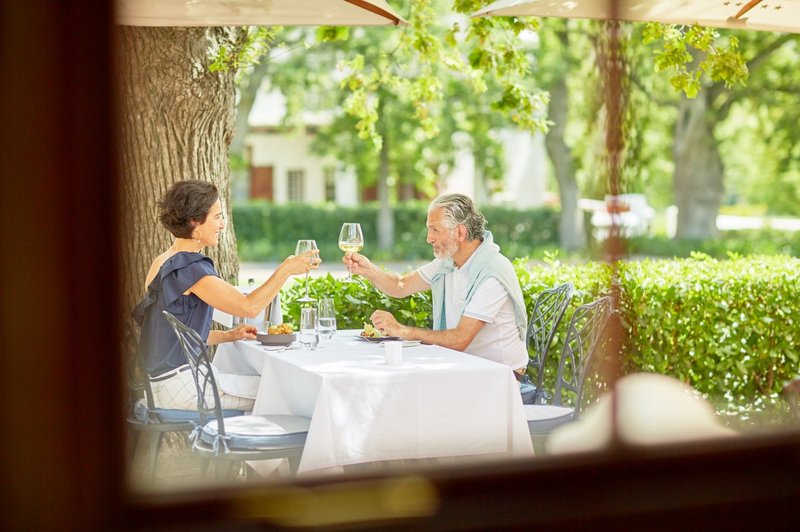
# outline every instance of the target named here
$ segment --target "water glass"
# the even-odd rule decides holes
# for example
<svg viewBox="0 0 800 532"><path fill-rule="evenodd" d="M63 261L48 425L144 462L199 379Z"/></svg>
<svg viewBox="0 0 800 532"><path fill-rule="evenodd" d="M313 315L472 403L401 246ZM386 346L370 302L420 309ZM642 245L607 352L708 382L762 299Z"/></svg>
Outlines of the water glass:
<svg viewBox="0 0 800 532"><path fill-rule="evenodd" d="M383 341L385 360L385 364L393 366L398 366L402 364L403 356L403 341Z"/></svg>
<svg viewBox="0 0 800 532"><path fill-rule="evenodd" d="M313 350L317 347L319 340L318 317L317 308L313 307L305 307L301 309L300 322L299 341L303 349L307 351Z"/></svg>
<svg viewBox="0 0 800 532"><path fill-rule="evenodd" d="M321 340L330 340L336 334L336 314L334 300L333 298L320 298L318 306L318 313L319 335Z"/></svg>

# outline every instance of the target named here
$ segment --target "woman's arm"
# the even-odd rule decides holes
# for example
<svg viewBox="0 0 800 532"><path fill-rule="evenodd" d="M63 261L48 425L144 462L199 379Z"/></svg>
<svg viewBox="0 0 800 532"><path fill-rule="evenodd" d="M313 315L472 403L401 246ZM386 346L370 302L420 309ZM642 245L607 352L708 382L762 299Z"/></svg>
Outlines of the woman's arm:
<svg viewBox="0 0 800 532"><path fill-rule="evenodd" d="M216 276L210 275L203 277L187 291L193 293L209 305L231 315L253 318L257 316L275 296L289 277L318 268L320 261L315 258L317 251L313 250L297 256L291 256L284 260L266 281L250 293L246 295L241 293L237 288Z"/></svg>
<svg viewBox="0 0 800 532"><path fill-rule="evenodd" d="M208 345L215 345L226 342L245 339L255 339L256 337L257 328L251 325L243 324L227 331L211 330L208 337L207 342Z"/></svg>

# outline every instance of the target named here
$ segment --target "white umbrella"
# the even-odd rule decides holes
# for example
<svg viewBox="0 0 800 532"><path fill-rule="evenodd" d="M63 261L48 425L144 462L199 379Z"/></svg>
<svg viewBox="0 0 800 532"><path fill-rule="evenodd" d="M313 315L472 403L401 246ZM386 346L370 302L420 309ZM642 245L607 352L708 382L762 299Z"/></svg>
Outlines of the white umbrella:
<svg viewBox="0 0 800 532"><path fill-rule="evenodd" d="M398 14L383 0L117 0L116 22L121 25L144 26L282 26L322 25L327 26L408 25L407 21Z"/></svg>
<svg viewBox="0 0 800 532"><path fill-rule="evenodd" d="M671 24L698 24L703 26L800 33L800 0L617 0L617 18L621 20L642 22L649 21ZM499 0L476 12L472 16L524 16L605 19L611 18L611 2L607 0Z"/></svg>

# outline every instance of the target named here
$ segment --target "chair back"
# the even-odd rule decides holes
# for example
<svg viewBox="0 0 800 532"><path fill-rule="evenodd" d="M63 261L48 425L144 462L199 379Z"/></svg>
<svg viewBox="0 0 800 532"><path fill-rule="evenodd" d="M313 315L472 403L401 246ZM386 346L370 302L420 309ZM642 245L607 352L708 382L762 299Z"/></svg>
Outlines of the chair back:
<svg viewBox="0 0 800 532"><path fill-rule="evenodd" d="M559 324L563 317L573 295L574 289L572 282L568 282L542 291L537 297L531 315L526 336L528 348L531 352L529 365L536 369L536 397L533 403L538 403L543 393L543 381L548 352L551 345Z"/></svg>
<svg viewBox="0 0 800 532"><path fill-rule="evenodd" d="M583 394L584 386L591 361L603 338L602 334L613 310L613 302L611 296L603 296L595 301L577 307L570 320L567 330L559 365L553 405L563 405L565 391L570 391L576 395L575 409L575 419L579 415Z"/></svg>
<svg viewBox="0 0 800 532"><path fill-rule="evenodd" d="M155 411L154 399L143 356L139 348L139 336L137 328L135 324L132 320L125 320L123 324L123 352L125 359L127 370L127 376L129 392L129 410L133 414L136 405L140 399L144 398L148 413Z"/></svg>
<svg viewBox="0 0 800 532"><path fill-rule="evenodd" d="M216 419L218 423L218 431L221 436L225 435L223 412L216 381L213 373L206 343L195 330L185 325L166 310L161 312L175 332L182 350L185 355L193 376L197 393L197 409L201 419L201 425L212 419Z"/></svg>

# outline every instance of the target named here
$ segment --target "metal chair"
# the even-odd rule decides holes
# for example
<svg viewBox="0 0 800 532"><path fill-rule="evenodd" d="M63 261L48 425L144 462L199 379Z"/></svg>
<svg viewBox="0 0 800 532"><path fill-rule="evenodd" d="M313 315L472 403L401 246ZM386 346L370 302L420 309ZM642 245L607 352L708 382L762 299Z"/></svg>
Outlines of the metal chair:
<svg viewBox="0 0 800 532"><path fill-rule="evenodd" d="M223 414L218 388L213 372L206 345L197 332L183 324L168 312L162 312L172 327L188 360L197 389L198 411L202 420L193 433L193 451L202 458L217 461L218 476L228 476L235 462L287 458L291 473L296 472L307 435L310 419L292 415L249 415L226 418Z"/></svg>
<svg viewBox="0 0 800 532"><path fill-rule="evenodd" d="M526 335L526 342L531 351L529 365L536 370L536 381L534 385L527 376L521 383L520 388L524 404L542 404L548 399L543 388L543 381L548 353L558 327L569 305L574 292L574 287L571 281L542 291L538 296L533 307Z"/></svg>
<svg viewBox="0 0 800 532"><path fill-rule="evenodd" d="M129 465L132 466L141 435L146 434L149 439L150 457L148 468L150 480L154 480L159 452L164 435L172 432L179 433L184 432L188 435L194 428L193 421L200 420L196 412L157 408L154 403L153 395L147 375L143 358L138 348L138 335L131 323L126 323L123 332L123 352L127 359L129 394L129 398L127 422L129 427Z"/></svg>
<svg viewBox="0 0 800 532"><path fill-rule="evenodd" d="M591 303L579 306L572 315L567 330L559 365L553 402L551 405L529 404L524 405L530 433L534 439L545 436L563 424L578 419L583 399L584 386L592 359L603 338L602 333L612 313L612 297L604 296ZM575 395L571 405L567 405L565 399L565 391Z"/></svg>

